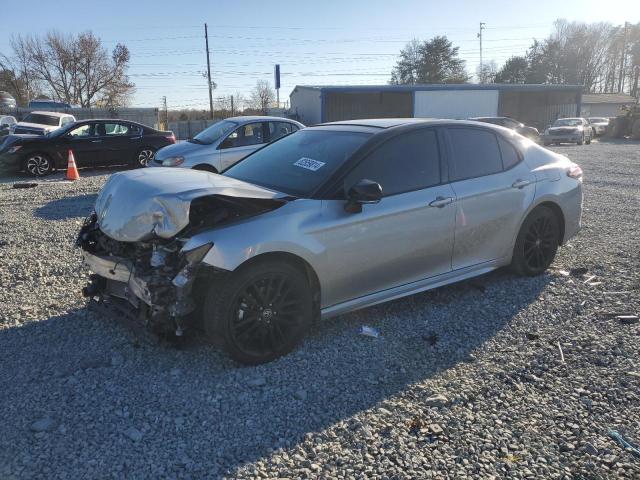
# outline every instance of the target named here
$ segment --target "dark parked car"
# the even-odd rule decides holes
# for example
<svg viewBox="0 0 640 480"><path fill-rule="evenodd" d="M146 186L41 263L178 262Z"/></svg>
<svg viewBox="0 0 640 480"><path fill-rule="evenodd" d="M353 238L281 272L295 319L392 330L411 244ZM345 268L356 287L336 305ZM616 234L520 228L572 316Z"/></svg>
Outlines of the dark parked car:
<svg viewBox="0 0 640 480"><path fill-rule="evenodd" d="M509 117L476 117L469 119L476 121L493 124L505 127L515 131L520 134L534 141L539 141L540 135L538 130L534 127L528 126Z"/></svg>
<svg viewBox="0 0 640 480"><path fill-rule="evenodd" d="M175 135L169 131L159 131L143 125L125 120L111 119L107 120L88 120L72 123L42 136L28 135L8 135L0 145L0 170L24 170L33 175L47 175L57 168L67 168L68 150L73 150L76 163L79 167L88 166L129 164L134 167L146 166L153 158L157 150L175 142Z"/></svg>

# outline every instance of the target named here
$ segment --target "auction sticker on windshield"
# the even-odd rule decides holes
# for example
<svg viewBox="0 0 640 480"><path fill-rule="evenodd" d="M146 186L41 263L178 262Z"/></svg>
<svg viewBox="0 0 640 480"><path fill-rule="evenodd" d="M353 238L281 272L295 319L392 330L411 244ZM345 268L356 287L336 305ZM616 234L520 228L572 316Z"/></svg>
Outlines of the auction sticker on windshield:
<svg viewBox="0 0 640 480"><path fill-rule="evenodd" d="M293 164L297 166L313 171L316 171L326 164L323 162L319 161L306 157L302 157Z"/></svg>

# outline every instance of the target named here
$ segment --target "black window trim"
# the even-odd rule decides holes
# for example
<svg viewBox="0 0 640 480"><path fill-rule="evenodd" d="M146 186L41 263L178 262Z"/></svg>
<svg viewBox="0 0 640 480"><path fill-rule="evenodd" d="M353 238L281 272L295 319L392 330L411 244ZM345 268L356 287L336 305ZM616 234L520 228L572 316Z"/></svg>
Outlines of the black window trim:
<svg viewBox="0 0 640 480"><path fill-rule="evenodd" d="M355 152L353 157L359 156L358 160L354 162L348 161L344 163L352 163L345 169L339 169L334 176L334 179L330 178L318 191L328 192L318 198L328 200L345 200L346 194L344 190L344 180L352 171L378 149L388 142L402 135L424 130L431 130L435 132L439 158L440 182L429 186L412 189L388 195L384 195L384 185L383 188L383 199L395 196L436 187L444 185L448 183L448 166L445 157L446 156L444 140L440 126L434 125L423 125L417 126L411 125L411 128L399 128L395 134L387 136L382 140L372 145L367 142L363 146L360 151ZM371 181L379 181L372 178ZM328 189L324 188L329 185Z"/></svg>
<svg viewBox="0 0 640 480"><path fill-rule="evenodd" d="M500 171L482 175L457 179L450 179L450 183L462 182L463 181L486 177L503 173L511 170L522 163L524 158L522 153L518 147L509 139L500 133L488 128L483 128L479 126L471 125L460 125L446 124L444 133L446 137L447 151L448 155L447 160L452 160L453 158L452 140L449 134L450 129L470 129L483 131L493 134L496 138L496 142L500 156L502 168ZM497 137L499 136L514 148L518 157L518 161L507 170L504 166L504 160L501 148Z"/></svg>

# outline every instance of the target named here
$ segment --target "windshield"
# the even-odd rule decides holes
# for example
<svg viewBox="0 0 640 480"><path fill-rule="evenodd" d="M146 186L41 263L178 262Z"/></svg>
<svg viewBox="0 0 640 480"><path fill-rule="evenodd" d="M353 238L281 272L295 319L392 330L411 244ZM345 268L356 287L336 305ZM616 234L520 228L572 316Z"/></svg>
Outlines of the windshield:
<svg viewBox="0 0 640 480"><path fill-rule="evenodd" d="M366 142L371 134L365 133L345 131L305 129L285 137L257 151L225 172L224 175L292 195L308 198L319 187L361 146Z"/></svg>
<svg viewBox="0 0 640 480"><path fill-rule="evenodd" d="M59 117L41 114L30 113L24 117L23 122L28 123L32 123L45 125L52 126L59 126Z"/></svg>
<svg viewBox="0 0 640 480"><path fill-rule="evenodd" d="M223 120L215 123L198 134L193 139L189 140L191 143L208 144L212 144L238 126L238 123L225 120Z"/></svg>
<svg viewBox="0 0 640 480"><path fill-rule="evenodd" d="M608 123L608 119L607 118L597 117L590 117L589 120L590 123Z"/></svg>
<svg viewBox="0 0 640 480"><path fill-rule="evenodd" d="M582 120L580 119L572 118L569 118L565 119L559 119L554 122L553 126L582 126Z"/></svg>

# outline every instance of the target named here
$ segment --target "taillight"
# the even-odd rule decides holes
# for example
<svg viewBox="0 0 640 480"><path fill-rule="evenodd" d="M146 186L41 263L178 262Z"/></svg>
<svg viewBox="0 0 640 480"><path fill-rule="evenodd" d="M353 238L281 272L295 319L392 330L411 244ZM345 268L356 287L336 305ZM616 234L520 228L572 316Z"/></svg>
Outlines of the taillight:
<svg viewBox="0 0 640 480"><path fill-rule="evenodd" d="M170 143L174 144L176 143L176 139L174 134L172 132L170 135L166 135L165 137Z"/></svg>
<svg viewBox="0 0 640 480"><path fill-rule="evenodd" d="M578 179L582 177L583 173L581 168L576 163L569 168L567 172L567 176L572 177L570 178Z"/></svg>

